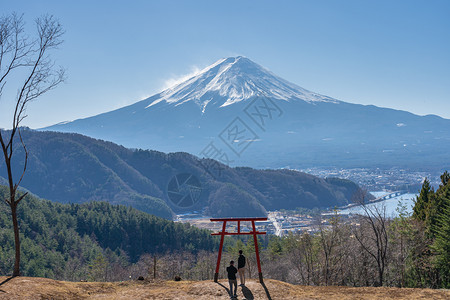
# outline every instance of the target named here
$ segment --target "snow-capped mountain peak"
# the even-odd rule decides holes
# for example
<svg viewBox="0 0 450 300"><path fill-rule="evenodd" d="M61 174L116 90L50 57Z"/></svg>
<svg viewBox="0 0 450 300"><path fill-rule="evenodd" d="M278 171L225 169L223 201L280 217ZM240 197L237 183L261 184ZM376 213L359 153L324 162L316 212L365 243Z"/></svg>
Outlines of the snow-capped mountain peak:
<svg viewBox="0 0 450 300"><path fill-rule="evenodd" d="M220 107L224 107L241 101L246 100L258 95L263 95L272 99L288 101L293 100L300 100L310 102L339 102L337 100L311 92L287 81L277 76L261 66L255 63L246 57L239 56L222 59L207 67L194 76L160 93L158 98L148 105L147 108L164 101L170 104L179 105L193 100L200 108L204 113L208 104L212 101Z"/></svg>
<svg viewBox="0 0 450 300"><path fill-rule="evenodd" d="M130 105L94 116L44 128L53 131L76 132L100 139L112 141L130 148L151 149L167 152L186 152L231 166L250 166L260 168L274 167L307 168L314 166L330 166L343 168L393 166L400 168L413 166L422 167L450 165L449 153L442 150L450 148L450 121L436 116L419 116L406 112L373 106L348 103L310 92L277 76L245 57L230 57L216 62L190 78L158 94ZM201 165L195 167L196 172L215 174L222 169L215 164L203 164L200 160ZM166 155L150 152L148 158L178 160L177 155ZM313 203L315 199L305 196L304 200Z"/></svg>

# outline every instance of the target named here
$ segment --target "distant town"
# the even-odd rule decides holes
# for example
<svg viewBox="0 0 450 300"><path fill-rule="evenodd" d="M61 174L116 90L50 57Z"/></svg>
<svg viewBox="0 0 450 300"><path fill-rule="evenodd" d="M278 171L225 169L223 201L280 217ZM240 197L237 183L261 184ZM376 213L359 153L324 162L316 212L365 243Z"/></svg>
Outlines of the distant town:
<svg viewBox="0 0 450 300"><path fill-rule="evenodd" d="M313 234L322 228L330 227L330 220L333 215L331 214L324 213L316 215L306 214L296 211L282 210L284 211L272 211L268 212L268 221L256 221L256 227L258 231L262 231L272 235L283 236L292 233L302 233L307 232ZM210 222L210 217L202 216L199 214L185 214L177 216L177 222L188 223L198 228L210 230L214 232L219 232L221 229L222 223L218 222ZM237 222L228 222L226 232L237 232ZM251 226L250 222L241 222L241 232L251 232ZM340 220L350 220L349 215L339 215Z"/></svg>
<svg viewBox="0 0 450 300"><path fill-rule="evenodd" d="M438 186L440 181L439 176L426 172L413 172L402 169L393 168L388 170L359 168L351 169L328 169L312 168L301 171L320 177L338 177L352 180L372 193L376 198L376 202L386 205L387 209L387 216L395 215L395 210L397 209L399 201L411 210L415 196L418 192L425 177L429 179L433 186ZM351 218L352 214L358 214L357 210L354 211L350 210L351 204L347 207L341 207L334 211L335 208L310 210L306 209L268 211L268 221L257 222L257 229L278 236L283 236L290 233L301 233L305 232L314 233L324 227L330 226L330 220L333 216L338 215L341 221L345 221L352 222ZM216 232L221 230L221 223L214 222L210 222L210 217L204 215L200 212L194 212L177 215L177 222L189 223L196 227L211 230ZM227 227L227 231L234 232L236 225L233 221ZM246 224L240 224L244 231L251 231L250 224L245 228Z"/></svg>
<svg viewBox="0 0 450 300"><path fill-rule="evenodd" d="M350 169L328 168L309 168L300 170L300 171L320 177L337 177L351 180L359 185L369 191L379 191L383 190L390 191L405 190L416 193L420 188L423 182L424 178L429 178L431 185L437 188L440 182L440 177L441 171L437 172L414 171L398 168L383 169L375 168L356 168Z"/></svg>

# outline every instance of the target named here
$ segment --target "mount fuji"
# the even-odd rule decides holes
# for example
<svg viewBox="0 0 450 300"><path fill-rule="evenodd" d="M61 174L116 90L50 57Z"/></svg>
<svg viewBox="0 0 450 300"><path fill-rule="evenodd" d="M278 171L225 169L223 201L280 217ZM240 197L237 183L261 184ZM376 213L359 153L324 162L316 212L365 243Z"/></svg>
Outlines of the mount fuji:
<svg viewBox="0 0 450 300"><path fill-rule="evenodd" d="M165 152L187 152L202 157L210 158L232 165L245 165L260 168L277 168L281 167L300 168L315 166L362 167L382 167L440 168L450 166L448 151L450 144L450 120L433 115L419 116L408 112L369 105L352 104L312 92L283 79L245 57L238 56L219 60L192 77L151 97L122 108L87 118L58 124L42 129L63 132L74 132L101 139L115 142L131 148L153 149Z"/></svg>

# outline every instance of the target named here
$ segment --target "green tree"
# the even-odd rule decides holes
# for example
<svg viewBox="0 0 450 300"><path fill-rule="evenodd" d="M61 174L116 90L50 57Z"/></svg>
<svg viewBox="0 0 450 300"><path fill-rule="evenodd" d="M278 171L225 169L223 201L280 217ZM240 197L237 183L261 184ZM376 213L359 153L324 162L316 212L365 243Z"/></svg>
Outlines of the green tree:
<svg viewBox="0 0 450 300"><path fill-rule="evenodd" d="M441 176L441 184L435 193L429 186L429 182L425 181L420 194L414 208L414 217L425 227L425 233L424 237L427 241L426 246L418 247L422 250L414 256L413 271L414 277L419 277L423 285L434 287L449 287L450 285L450 227L450 175L446 170Z"/></svg>
<svg viewBox="0 0 450 300"><path fill-rule="evenodd" d="M446 186L450 180L450 173L447 171L446 171L440 176L441 180L442 186Z"/></svg>
<svg viewBox="0 0 450 300"><path fill-rule="evenodd" d="M392 222L389 227L389 234L391 242L397 250L392 254L394 261L395 266L394 270L399 273L399 287L406 287L406 273L407 275L406 267L410 262L407 260L411 258L411 246L414 236L414 231L413 224L411 221L410 215L407 211L407 206L401 201L399 201L396 209L398 216L392 220Z"/></svg>
<svg viewBox="0 0 450 300"><path fill-rule="evenodd" d="M436 257L435 262L440 274L442 283L441 287L446 288L450 288L450 201L447 201L446 208L440 215L439 223L439 227L436 231L436 238L432 248L436 251Z"/></svg>
<svg viewBox="0 0 450 300"><path fill-rule="evenodd" d="M442 216L442 212L446 209L446 203L450 197L450 180L449 182L450 175L446 170L441 177L441 183L437 191L433 195L430 199L428 210L428 214L426 220L427 231L430 233L431 238L435 239L437 230L439 230Z"/></svg>
<svg viewBox="0 0 450 300"><path fill-rule="evenodd" d="M268 248L269 257L272 259L274 259L282 255L283 251L283 247L282 243L281 238L278 237L274 235L272 236L270 236L268 245L267 250Z"/></svg>
<svg viewBox="0 0 450 300"><path fill-rule="evenodd" d="M425 177L419 196L416 197L415 204L413 208L413 217L417 220L425 221L427 217L428 213L429 205L431 199L430 199L434 193L429 180Z"/></svg>
<svg viewBox="0 0 450 300"><path fill-rule="evenodd" d="M450 188L449 173L445 172L441 177L442 183L437 192L437 202L438 206L435 211L433 226L432 230L435 238L432 248L435 252L435 265L439 272L440 276L441 287L448 288L450 287Z"/></svg>
<svg viewBox="0 0 450 300"><path fill-rule="evenodd" d="M94 260L89 266L89 274L88 279L91 281L106 281L107 276L108 264L107 260L105 258L102 254L98 254L96 258Z"/></svg>

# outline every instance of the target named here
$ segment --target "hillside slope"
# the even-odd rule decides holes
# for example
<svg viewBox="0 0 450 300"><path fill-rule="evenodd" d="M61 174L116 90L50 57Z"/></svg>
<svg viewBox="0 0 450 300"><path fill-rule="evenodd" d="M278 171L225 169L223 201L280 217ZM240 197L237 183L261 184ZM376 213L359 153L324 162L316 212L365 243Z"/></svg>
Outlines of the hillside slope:
<svg viewBox="0 0 450 300"><path fill-rule="evenodd" d="M169 281L133 281L109 283L64 282L41 278L16 277L0 285L0 299L128 299L147 299L170 300L176 299L195 300L229 299L227 292L228 282L222 280L218 284L211 281L183 281L179 282ZM274 280L265 279L265 287L254 280L249 280L245 287L238 287L238 299L322 299L326 300L363 299L367 300L376 299L449 299L450 291L444 290L372 287L357 288L330 286L326 287L306 286L297 286ZM8 279L0 276L0 283Z"/></svg>
<svg viewBox="0 0 450 300"><path fill-rule="evenodd" d="M199 210L216 217L235 216L266 216L266 209L291 209L299 207L307 208L340 206L348 203L359 187L350 181L341 182L323 179L301 172L286 170L257 170L249 168L231 168L216 161L198 158L186 153L166 153L144 150L131 150L113 143L95 139L76 134L23 130L23 137L30 153L27 172L21 185L42 198L64 203L82 203L93 200L126 205L168 219L172 218L173 212L180 213L188 211ZM173 177L180 174L190 174L198 179L199 193L195 195L193 203L181 205L170 198L168 192L172 190L168 185ZM14 174L20 174L23 162L23 152L15 152ZM7 176L0 160L0 176ZM217 172L211 172L207 166L212 164Z"/></svg>
<svg viewBox="0 0 450 300"><path fill-rule="evenodd" d="M137 262L143 254L185 250L195 252L201 250L211 251L217 248L218 241L211 236L209 231L196 228L187 224L177 223L139 211L130 207L116 206L103 202L96 202L80 204L62 204L36 198L32 196L25 196L18 208L18 219L20 226L22 253L22 261L21 270L23 275L65 279L72 280L86 279L89 275L89 267L99 255L104 256L112 262L119 259L124 265ZM14 260L14 239L9 207L1 200L0 205L0 274L9 274L13 268ZM5 187L0 186L0 199L4 199L7 193Z"/></svg>

